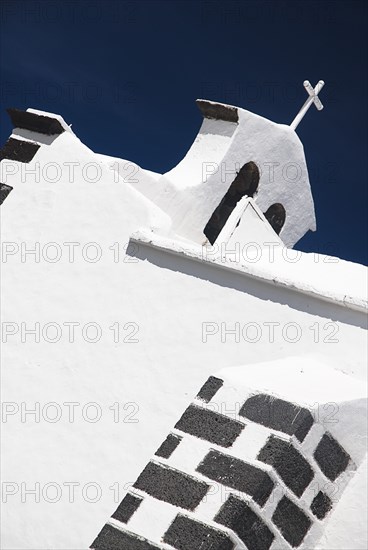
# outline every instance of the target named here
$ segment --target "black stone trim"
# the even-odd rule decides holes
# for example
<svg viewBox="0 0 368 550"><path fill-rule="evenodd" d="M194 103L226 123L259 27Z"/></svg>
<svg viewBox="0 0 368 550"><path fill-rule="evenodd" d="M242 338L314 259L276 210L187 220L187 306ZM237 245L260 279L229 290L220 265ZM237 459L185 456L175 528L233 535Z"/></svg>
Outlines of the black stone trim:
<svg viewBox="0 0 368 550"><path fill-rule="evenodd" d="M0 183L0 205L3 204L4 201L12 190L13 190L13 187L10 186L2 183Z"/></svg>
<svg viewBox="0 0 368 550"><path fill-rule="evenodd" d="M4 159L14 160L20 162L27 163L31 161L41 146L35 143L12 138L9 138L8 140L0 151L0 161Z"/></svg>
<svg viewBox="0 0 368 550"><path fill-rule="evenodd" d="M161 550L160 547L143 538L128 532L119 530L108 524L106 524L90 547L92 550Z"/></svg>
<svg viewBox="0 0 368 550"><path fill-rule="evenodd" d="M269 428L277 430L290 435L294 435L301 442L304 440L314 422L310 411L290 402L279 399L267 394L258 394L252 396L245 402L240 411L240 415Z"/></svg>
<svg viewBox="0 0 368 550"><path fill-rule="evenodd" d="M296 547L300 546L311 526L312 522L297 505L294 504L291 500L286 497L282 497L272 517L273 522L279 529L286 540L292 547Z"/></svg>
<svg viewBox="0 0 368 550"><path fill-rule="evenodd" d="M196 397L208 403L214 396L223 385L224 381L221 379L211 376L210 376L200 390Z"/></svg>
<svg viewBox="0 0 368 550"><path fill-rule="evenodd" d="M228 535L210 526L180 514L178 514L163 537L163 541L178 550L233 550L235 545L231 540Z"/></svg>
<svg viewBox="0 0 368 550"><path fill-rule="evenodd" d="M326 432L321 439L314 453L314 457L320 468L327 478L333 481L344 471L345 471L350 461L350 457L349 455L330 433Z"/></svg>
<svg viewBox="0 0 368 550"><path fill-rule="evenodd" d="M112 519L113 518L123 523L127 523L139 507L143 499L136 496L128 492L121 502L118 507L112 515Z"/></svg>
<svg viewBox="0 0 368 550"><path fill-rule="evenodd" d="M196 103L202 114L204 118L214 119L227 121L235 123L238 123L238 110L236 107L230 106L224 104L212 102L205 100L197 99Z"/></svg>
<svg viewBox="0 0 368 550"><path fill-rule="evenodd" d="M191 511L195 509L204 497L209 489L209 485L177 470L152 462L150 462L143 471L135 483L134 486L155 498Z"/></svg>
<svg viewBox="0 0 368 550"><path fill-rule="evenodd" d="M261 519L250 507L249 504L231 494L214 519L217 522L234 531L239 538L245 543L246 547L252 550L269 550L275 536L265 523Z"/></svg>
<svg viewBox="0 0 368 550"><path fill-rule="evenodd" d="M155 455L164 458L168 459L180 443L182 439L182 437L170 433L162 444L156 452Z"/></svg>
<svg viewBox="0 0 368 550"><path fill-rule="evenodd" d="M212 480L249 495L261 506L265 504L274 487L274 483L268 473L259 468L234 457L219 452L215 450L211 450L197 468L197 471Z"/></svg>
<svg viewBox="0 0 368 550"><path fill-rule="evenodd" d="M241 433L245 426L240 422L226 416L198 406L190 405L186 410L175 426L175 428L192 435L218 445L225 447L230 447Z"/></svg>
<svg viewBox="0 0 368 550"><path fill-rule="evenodd" d="M312 468L308 462L296 448L292 444L273 435L271 435L264 446L259 453L257 459L265 463L274 467L276 471L287 486L296 496L301 497L303 493L314 477L314 473Z"/></svg>
<svg viewBox="0 0 368 550"><path fill-rule="evenodd" d="M320 520L324 519L327 514L332 508L333 503L329 497L324 493L320 491L313 500L310 507L313 514Z"/></svg>
<svg viewBox="0 0 368 550"><path fill-rule="evenodd" d="M13 108L8 108L7 111L15 128L20 128L48 135L57 135L63 133L65 130L59 121L55 118Z"/></svg>

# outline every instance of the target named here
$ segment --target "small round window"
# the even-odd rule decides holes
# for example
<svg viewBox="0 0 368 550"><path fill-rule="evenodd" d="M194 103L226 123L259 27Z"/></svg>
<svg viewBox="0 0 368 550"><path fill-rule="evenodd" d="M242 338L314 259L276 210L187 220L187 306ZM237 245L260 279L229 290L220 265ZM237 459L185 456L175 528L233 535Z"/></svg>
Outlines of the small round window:
<svg viewBox="0 0 368 550"><path fill-rule="evenodd" d="M286 214L285 209L282 204L278 203L274 203L276 204L271 205L268 209L264 214L265 217L272 227L277 234L279 234L285 222Z"/></svg>

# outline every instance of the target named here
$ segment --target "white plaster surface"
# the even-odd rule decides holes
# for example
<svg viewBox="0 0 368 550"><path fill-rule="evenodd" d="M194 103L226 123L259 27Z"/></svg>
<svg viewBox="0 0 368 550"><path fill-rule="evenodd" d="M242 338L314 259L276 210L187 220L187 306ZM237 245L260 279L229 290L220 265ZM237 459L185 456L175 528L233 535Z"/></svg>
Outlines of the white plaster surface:
<svg viewBox="0 0 368 550"><path fill-rule="evenodd" d="M247 365L277 359L280 368L287 357L301 355L311 362L318 358L321 362L358 380L363 390L366 372L366 334L364 322L366 269L362 266L303 253L295 262L287 262L277 253L273 262L266 260L231 262L228 271L222 260L203 261L203 250L187 240L177 243L168 214L163 212L132 185L109 168L107 161L89 149L69 130L49 144L43 144L31 163L5 162L15 172L3 182L14 187L1 209L1 229L3 246L2 271L2 322L12 323L15 331L2 346L2 421L2 546L8 550L86 550L205 379L216 370L239 364L246 377ZM39 322L42 330L50 322L62 327L62 337L53 344L41 335L40 342L22 330L22 323L30 330ZM146 246L143 242L133 243L133 250L126 256L126 248L132 235L140 229L162 239L160 246ZM62 169L60 180L52 183L29 172L56 162ZM82 337L82 327L92 322L101 327L101 338L93 344ZM88 182L82 172L87 163L98 163L102 176L94 183ZM89 403L96 403L102 414L97 422L88 421L81 411ZM94 248L84 249L87 243L97 243L102 256L96 261L87 261L81 252L95 256ZM40 261L22 253L24 246L33 249L40 243ZM58 501L49 502L56 492L44 490L50 483L62 490ZM355 391L346 375L341 392L353 396ZM157 183L157 177L144 170L144 185ZM37 409L38 403L41 411L39 422L24 409ZM260 337L255 339L243 329L251 323ZM76 243L74 262L70 262L69 248L64 243ZM120 340L115 343L112 325L120 323ZM76 322L74 343L65 323ZM320 389L324 398L332 398L336 393L327 387ZM74 181L70 182L69 162L76 162ZM239 323L239 338L227 332ZM119 403L119 419L114 423L114 403ZM70 501L70 483L76 483L74 501ZM70 421L70 404L75 403L75 419ZM63 251L58 261L48 261L57 251ZM355 550L359 547L337 546L335 550ZM100 498L93 502L96 486L100 488ZM61 410L61 418L54 422L49 419ZM25 181L21 174L24 166L28 171ZM44 407L49 403L57 403L53 410ZM189 252L177 254L185 244ZM86 494L85 487L89 482L94 485ZM40 497L27 493L32 487ZM53 242L60 248L46 248ZM299 334L296 340L291 322ZM270 322L275 328L271 337Z"/></svg>
<svg viewBox="0 0 368 550"><path fill-rule="evenodd" d="M139 185L140 190L172 216L174 231L183 237L202 244L204 227L242 166L251 161L255 162L260 172L259 186L255 199L263 213L274 203L282 203L286 210L286 220L279 237L288 246L292 246L309 230L315 230L315 219L313 202L303 147L296 133L289 126L277 124L248 111L238 108L239 120L237 124L220 120L204 119L198 134L187 154L177 166L162 176L153 190L151 186L144 183Z"/></svg>

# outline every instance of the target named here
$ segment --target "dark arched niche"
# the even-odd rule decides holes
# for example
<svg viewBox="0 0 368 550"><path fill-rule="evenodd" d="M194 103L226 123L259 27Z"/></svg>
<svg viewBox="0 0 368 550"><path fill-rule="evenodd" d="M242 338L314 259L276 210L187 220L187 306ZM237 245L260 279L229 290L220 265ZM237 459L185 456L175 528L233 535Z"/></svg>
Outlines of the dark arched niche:
<svg viewBox="0 0 368 550"><path fill-rule="evenodd" d="M268 209L264 214L265 217L272 227L277 234L279 234L285 222L286 214L285 209L282 204L278 203L274 203L276 204L271 205Z"/></svg>
<svg viewBox="0 0 368 550"><path fill-rule="evenodd" d="M242 197L246 196L253 197L258 188L260 176L257 165L252 160L243 166L237 174L227 192L213 213L204 230L204 233L212 245L214 243L236 205Z"/></svg>

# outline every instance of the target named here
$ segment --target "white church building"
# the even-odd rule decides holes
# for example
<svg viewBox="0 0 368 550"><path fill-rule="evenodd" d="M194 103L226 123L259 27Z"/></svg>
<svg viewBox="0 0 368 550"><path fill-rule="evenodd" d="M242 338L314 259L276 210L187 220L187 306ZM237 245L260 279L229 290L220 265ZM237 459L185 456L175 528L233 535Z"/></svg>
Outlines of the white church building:
<svg viewBox="0 0 368 550"><path fill-rule="evenodd" d="M1 210L2 339L1 404L2 462L1 545L8 550L344 550L367 549L367 352L367 271L364 266L325 255L299 252L296 244L309 230L316 231L315 213L304 148L295 130L310 104L322 108L318 96L322 81L314 89L305 81L309 97L292 125L278 124L241 108L204 100L197 101L204 122L183 161L162 175L126 160L95 153L82 143L61 116L32 109L8 109L14 130L0 152Z"/></svg>

